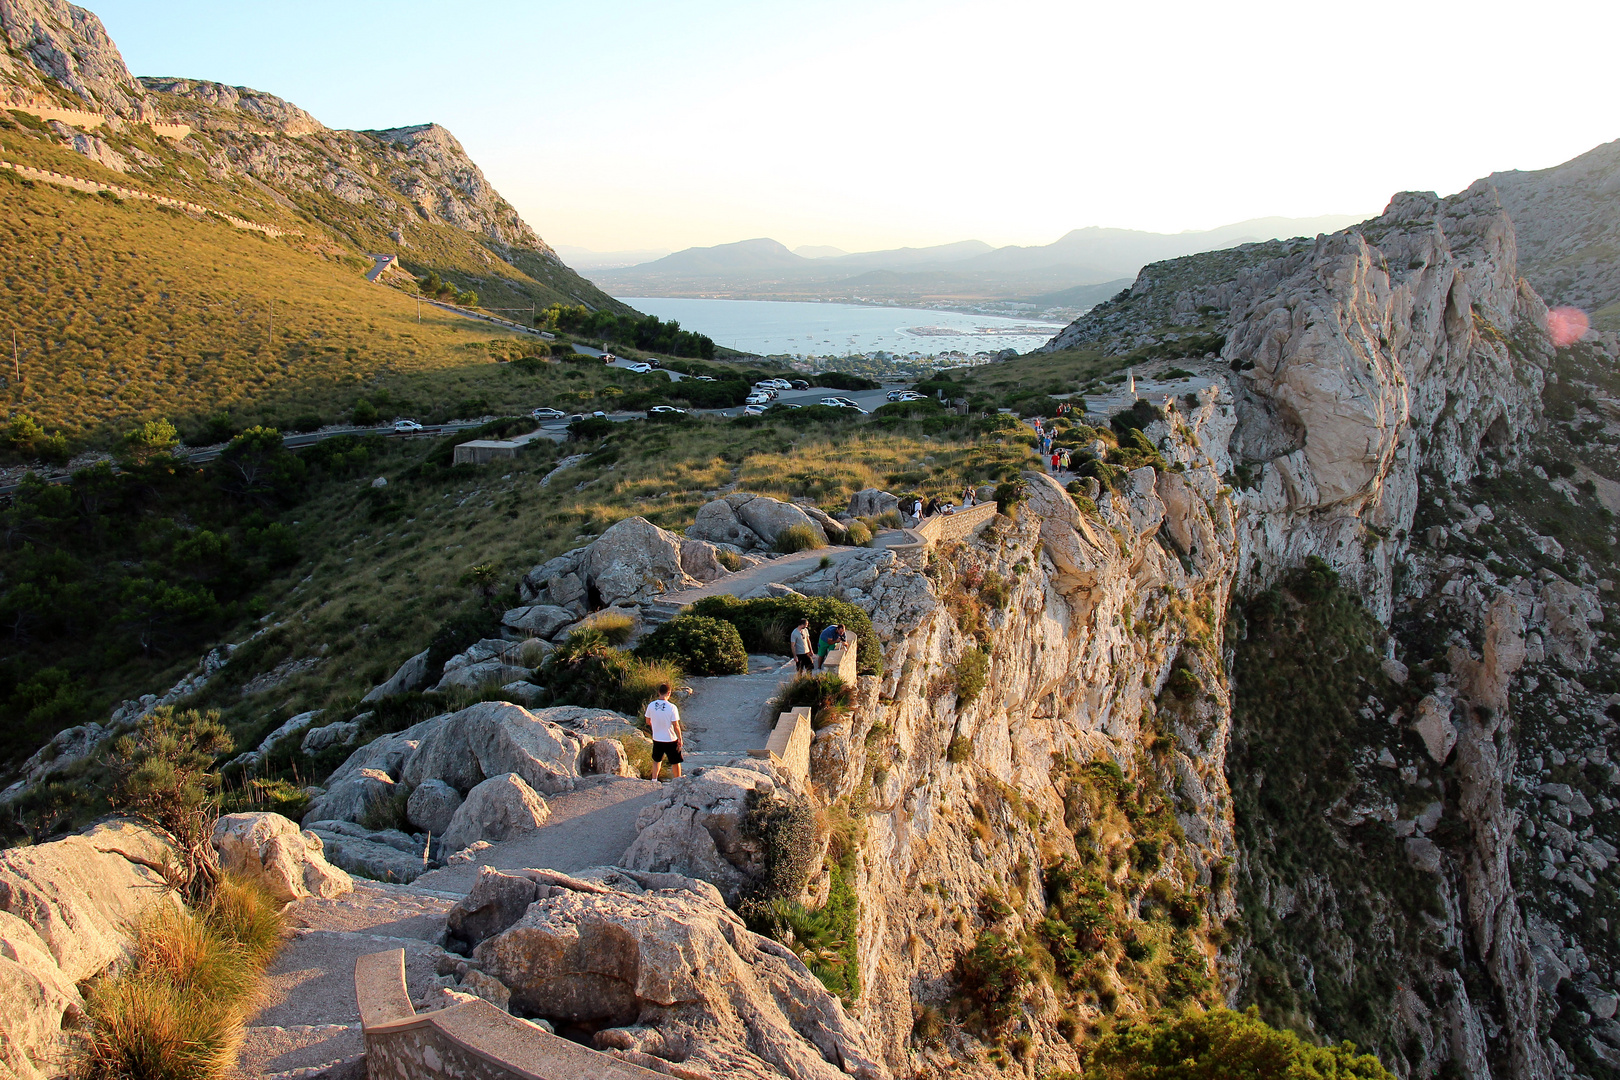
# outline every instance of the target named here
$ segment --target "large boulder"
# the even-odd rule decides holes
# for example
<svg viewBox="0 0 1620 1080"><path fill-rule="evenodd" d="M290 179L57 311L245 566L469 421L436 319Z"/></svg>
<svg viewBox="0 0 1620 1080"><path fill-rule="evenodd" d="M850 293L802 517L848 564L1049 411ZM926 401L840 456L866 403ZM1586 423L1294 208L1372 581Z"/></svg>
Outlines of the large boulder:
<svg viewBox="0 0 1620 1080"><path fill-rule="evenodd" d="M479 840L499 842L529 833L543 825L550 815L550 809L542 798L517 773L508 773L484 780L470 790L443 834L442 843L444 850L457 851Z"/></svg>
<svg viewBox="0 0 1620 1080"><path fill-rule="evenodd" d="M138 853L136 862L85 834L48 843L0 851L0 908L30 926L63 974L75 983L98 973L127 956L131 930L155 905L180 905L150 855L168 849L149 833L145 853ZM116 846L129 847L128 836Z"/></svg>
<svg viewBox="0 0 1620 1080"><path fill-rule="evenodd" d="M854 493L849 499L848 510L850 515L861 518L879 516L887 512L899 510L899 500L895 495L873 488L868 488Z"/></svg>
<svg viewBox="0 0 1620 1080"><path fill-rule="evenodd" d="M426 858L426 838L411 836L394 829L370 830L349 821L329 820L309 822L307 832L321 843L328 860L347 871L374 880L397 883L409 883L429 869Z"/></svg>
<svg viewBox="0 0 1620 1080"><path fill-rule="evenodd" d="M730 503L723 499L711 501L699 508L693 525L686 530L686 537L720 545L729 545L745 551L769 547L767 543L740 521Z"/></svg>
<svg viewBox="0 0 1620 1080"><path fill-rule="evenodd" d="M575 612L576 617L582 617L587 613L586 590L581 573L588 546L574 549L529 570L519 582L519 598L526 604L547 604L568 608Z"/></svg>
<svg viewBox="0 0 1620 1080"><path fill-rule="evenodd" d="M800 503L795 505L820 529L829 542L836 544L844 543L846 535L846 526L815 506Z"/></svg>
<svg viewBox="0 0 1620 1080"><path fill-rule="evenodd" d="M520 664L521 645L501 639L483 639L445 662L442 677L433 689L442 692L455 688L476 689L490 685L502 685L527 678L530 670Z"/></svg>
<svg viewBox="0 0 1620 1080"><path fill-rule="evenodd" d="M791 528L806 528L824 543L827 537L820 525L799 506L764 496L743 496L739 493L735 493L726 499L733 507L739 520L768 546L775 545L781 534Z"/></svg>
<svg viewBox="0 0 1620 1080"><path fill-rule="evenodd" d="M112 729L93 722L61 730L23 763L20 779L0 792L0 805L6 805L52 773L68 768L94 755L112 735Z"/></svg>
<svg viewBox="0 0 1620 1080"><path fill-rule="evenodd" d="M300 734L310 727L323 711L318 709L296 714L280 725L264 738L255 749L240 754L230 760L227 765L239 765L247 772L254 772L262 767L265 759L272 748L283 739Z"/></svg>
<svg viewBox="0 0 1620 1080"><path fill-rule="evenodd" d="M212 840L222 867L258 881L278 900L287 902L309 896L331 898L352 891L352 881L347 873L329 863L325 857L323 843L315 834L302 832L294 822L275 813L241 813L222 816L216 824Z"/></svg>
<svg viewBox="0 0 1620 1080"><path fill-rule="evenodd" d="M424 684L428 676L428 659L430 650L424 650L405 661L388 680L373 689L362 698L362 704L370 704L385 698L415 690Z"/></svg>
<svg viewBox="0 0 1620 1080"><path fill-rule="evenodd" d="M764 872L764 850L757 840L743 836L739 826L749 807L750 798L773 794L778 786L771 776L745 767L712 767L671 782L659 802L643 809L637 819L638 836L619 859L619 865L633 870L677 874L704 880L717 887L732 903Z"/></svg>
<svg viewBox="0 0 1620 1080"><path fill-rule="evenodd" d="M340 779L329 781L326 791L311 803L303 818L303 823L325 820L341 820L360 822L369 814L380 811L391 803L398 788L394 780L388 773L378 769L363 768Z"/></svg>
<svg viewBox="0 0 1620 1080"><path fill-rule="evenodd" d="M480 867L478 876L469 892L447 912L447 933L450 945L468 956L478 944L510 927L522 917L529 904L538 898L541 885L531 877L516 873L502 872L488 865Z"/></svg>
<svg viewBox="0 0 1620 1080"><path fill-rule="evenodd" d="M711 542L682 536L680 540L680 560L683 571L698 582L706 584L722 577L729 572L719 561L719 549Z"/></svg>
<svg viewBox="0 0 1620 1080"><path fill-rule="evenodd" d="M641 517L630 517L615 523L589 546L584 563L589 583L604 605L644 602L698 583L682 569L681 538L662 529Z"/></svg>
<svg viewBox="0 0 1620 1080"><path fill-rule="evenodd" d="M425 780L412 791L407 803L407 818L411 825L428 833L441 836L449 826L456 812L462 804L463 800L459 792L452 786L437 778L430 778Z"/></svg>
<svg viewBox="0 0 1620 1080"><path fill-rule="evenodd" d="M569 609L549 604L538 604L506 610L503 616L502 625L541 639L549 638L564 626L577 620L579 616Z"/></svg>
<svg viewBox="0 0 1620 1080"><path fill-rule="evenodd" d="M511 989L511 1006L525 1014L595 1030L595 1046L608 1052L647 1054L681 1066L685 1073L776 1080L888 1079L888 1070L868 1046L865 1034L788 947L750 932L714 888L699 880L603 867L569 878L550 874L514 923L479 943L473 953L481 968ZM497 923L518 909L528 890L511 882L511 893L487 921Z"/></svg>
<svg viewBox="0 0 1620 1080"><path fill-rule="evenodd" d="M419 747L402 769L402 780L413 787L432 777L441 780L465 793L488 777L511 773L519 775L529 787L550 795L571 790L580 772L581 754L590 740L521 707L507 702L481 702L444 718L444 722L423 738Z"/></svg>

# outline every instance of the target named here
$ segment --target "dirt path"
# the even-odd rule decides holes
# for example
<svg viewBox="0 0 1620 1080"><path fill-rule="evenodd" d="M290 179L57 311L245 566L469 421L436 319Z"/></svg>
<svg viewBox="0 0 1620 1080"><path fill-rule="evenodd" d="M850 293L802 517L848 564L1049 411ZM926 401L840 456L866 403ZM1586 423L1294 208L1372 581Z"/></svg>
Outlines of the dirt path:
<svg viewBox="0 0 1620 1080"><path fill-rule="evenodd" d="M765 705L776 695L779 686L794 674L793 660L784 656L750 656L750 673L746 675L689 678L688 683L693 693L679 701L687 751L695 753L727 751L740 753L766 746L775 717L764 716Z"/></svg>

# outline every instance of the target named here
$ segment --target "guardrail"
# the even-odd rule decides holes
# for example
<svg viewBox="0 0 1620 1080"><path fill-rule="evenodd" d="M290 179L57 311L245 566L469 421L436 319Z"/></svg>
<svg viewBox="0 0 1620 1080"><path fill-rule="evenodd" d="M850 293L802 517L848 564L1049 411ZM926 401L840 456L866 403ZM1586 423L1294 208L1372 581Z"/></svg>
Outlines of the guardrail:
<svg viewBox="0 0 1620 1080"><path fill-rule="evenodd" d="M949 514L937 514L924 520L921 524L902 530L915 539L905 543L891 545L889 549L904 563L913 569L921 570L926 566L927 550L936 543L965 538L993 519L998 511L996 502L991 501Z"/></svg>
<svg viewBox="0 0 1620 1080"><path fill-rule="evenodd" d="M366 1050L366 1069L369 1080L421 1080L450 1077L460 1080L662 1080L663 1075L548 1033L479 999L421 1015L415 1013L406 990L403 949L361 956L356 962L355 986Z"/></svg>

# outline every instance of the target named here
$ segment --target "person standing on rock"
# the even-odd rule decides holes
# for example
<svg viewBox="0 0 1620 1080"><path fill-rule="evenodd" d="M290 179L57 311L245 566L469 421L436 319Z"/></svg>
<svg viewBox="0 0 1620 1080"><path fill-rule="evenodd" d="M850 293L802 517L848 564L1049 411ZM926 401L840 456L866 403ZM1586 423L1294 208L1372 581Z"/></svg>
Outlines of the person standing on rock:
<svg viewBox="0 0 1620 1080"><path fill-rule="evenodd" d="M667 761L671 766L671 777L678 780L682 774L682 732L678 708L669 700L672 689L669 683L661 683L658 688L658 695L647 705L644 714L649 723L653 742L652 755L654 766L651 780L658 781L663 762Z"/></svg>
<svg viewBox="0 0 1620 1080"><path fill-rule="evenodd" d="M814 669L814 656L808 618L801 618L790 636L791 646L797 672L801 674L808 673Z"/></svg>

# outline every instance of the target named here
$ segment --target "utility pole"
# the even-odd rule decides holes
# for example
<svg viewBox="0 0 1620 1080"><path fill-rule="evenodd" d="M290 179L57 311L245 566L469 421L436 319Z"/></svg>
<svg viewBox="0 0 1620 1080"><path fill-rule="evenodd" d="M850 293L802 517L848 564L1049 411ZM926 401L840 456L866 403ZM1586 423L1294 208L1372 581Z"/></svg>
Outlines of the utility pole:
<svg viewBox="0 0 1620 1080"><path fill-rule="evenodd" d="M17 335L15 328L13 328L12 333L13 342L14 370L16 380L19 390L23 387L23 381L20 369L20 356L18 348Z"/></svg>

